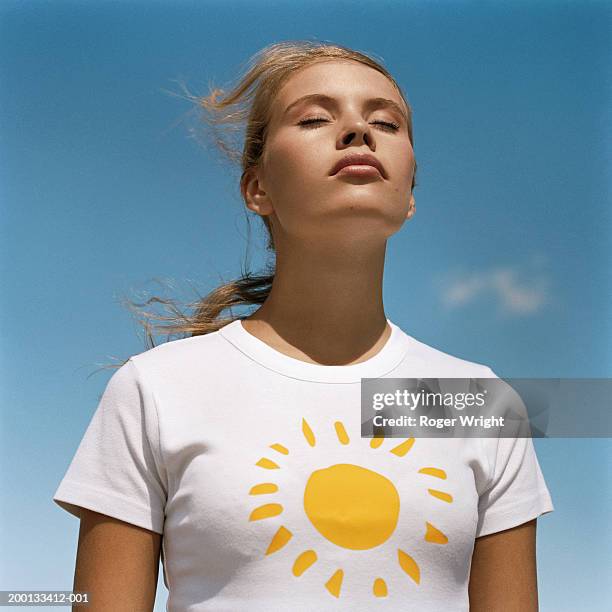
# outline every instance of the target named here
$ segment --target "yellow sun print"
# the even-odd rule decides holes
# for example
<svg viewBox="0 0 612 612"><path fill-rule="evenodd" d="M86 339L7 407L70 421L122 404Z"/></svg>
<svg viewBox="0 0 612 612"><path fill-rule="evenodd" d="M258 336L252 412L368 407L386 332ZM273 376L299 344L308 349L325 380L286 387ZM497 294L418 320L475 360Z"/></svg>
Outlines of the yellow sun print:
<svg viewBox="0 0 612 612"><path fill-rule="evenodd" d="M348 550L367 550L383 544L393 536L399 519L401 502L400 495L392 481L384 475L363 466L347 462L312 470L304 485L303 503L305 515L319 534L333 544ZM420 584L421 572L418 562L404 550L397 548L397 561L400 568L416 585ZM319 560L315 549L301 551L296 557L292 567L293 576L299 577ZM280 503L270 502L258 506L251 511L248 521L257 521L281 515L284 509ZM288 544L294 534L282 524L269 542L265 555L273 554ZM426 542L439 545L448 544L448 536L429 521L424 521L422 538ZM329 594L337 598L341 595L344 572L342 568L332 569L329 579L324 585ZM253 484L248 495L268 495L279 492L279 486L271 481ZM415 444L415 438L408 438L387 451L400 458L405 457ZM375 577L372 583L372 594L376 597L388 597L388 585L382 577ZM344 446L350 446L350 439L342 421L335 421L334 428L338 443ZM282 459L263 457L254 464L265 470L282 469ZM305 443L312 447L316 446L316 436L306 419L302 419L302 433ZM419 469L417 473L443 480L447 478L446 472L438 467L427 466ZM433 488L426 488L429 495L446 503L453 503L453 497L450 493ZM289 451L283 444L275 443L268 447L282 455L289 455ZM383 446L385 438L375 437L370 440L370 449L377 449Z"/></svg>
<svg viewBox="0 0 612 612"><path fill-rule="evenodd" d="M307 481L304 496L304 507L306 514L318 532L334 544L348 549L359 550L369 549L379 545L389 538L397 525L400 503L399 495L392 482L382 475L360 466L349 464L337 464L313 472Z"/></svg>

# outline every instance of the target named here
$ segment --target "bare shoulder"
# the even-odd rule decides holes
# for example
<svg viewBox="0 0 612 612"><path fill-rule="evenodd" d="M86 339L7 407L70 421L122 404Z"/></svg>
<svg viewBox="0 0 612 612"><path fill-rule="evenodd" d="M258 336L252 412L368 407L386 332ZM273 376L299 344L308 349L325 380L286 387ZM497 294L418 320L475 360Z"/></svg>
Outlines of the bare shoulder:
<svg viewBox="0 0 612 612"><path fill-rule="evenodd" d="M104 610L149 612L153 609L157 584L161 541L161 534L128 523L81 507L81 515L73 591L88 592L90 604L87 608L89 612L96 612Z"/></svg>

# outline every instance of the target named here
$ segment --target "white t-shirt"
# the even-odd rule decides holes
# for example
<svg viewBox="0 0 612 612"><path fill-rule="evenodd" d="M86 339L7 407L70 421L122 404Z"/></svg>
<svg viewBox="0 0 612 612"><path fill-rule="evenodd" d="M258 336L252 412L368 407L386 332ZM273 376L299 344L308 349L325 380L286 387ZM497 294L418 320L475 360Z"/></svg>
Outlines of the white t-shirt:
<svg viewBox="0 0 612 612"><path fill-rule="evenodd" d="M78 517L81 506L162 534L163 579L168 590L168 612L224 612L413 610L418 611L469 611L468 584L474 538L520 525L554 509L530 438L390 438L375 440L361 437L360 378L496 377L489 367L457 358L420 342L388 320L392 332L382 350L364 362L343 366L318 365L288 357L246 331L239 319L216 332L169 342L134 356L113 374L75 455L53 498L62 507Z"/></svg>

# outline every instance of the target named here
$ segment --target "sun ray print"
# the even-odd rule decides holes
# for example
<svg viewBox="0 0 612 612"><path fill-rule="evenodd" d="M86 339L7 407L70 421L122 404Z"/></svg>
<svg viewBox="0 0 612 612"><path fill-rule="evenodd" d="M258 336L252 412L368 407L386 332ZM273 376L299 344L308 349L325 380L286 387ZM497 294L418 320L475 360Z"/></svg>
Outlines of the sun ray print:
<svg viewBox="0 0 612 612"><path fill-rule="evenodd" d="M445 471L438 468L430 467L424 467L417 472L421 473L426 474L442 479L446 479L447 476Z"/></svg>
<svg viewBox="0 0 612 612"><path fill-rule="evenodd" d="M396 485L388 476L374 469L350 461L352 454L349 434L342 420L331 423L338 443L347 449L340 452L347 453L346 461L323 466L315 465L303 479L303 515L322 538L338 547L352 551L367 551L390 541L396 531L403 501ZM412 437L399 442L378 436L369 440L370 449L382 449L403 460L410 470L411 461L407 461L416 439ZM397 547L397 562L402 571L418 586L421 581L421 569L416 559L405 551ZM321 562L314 549L305 549L295 557L291 570L294 576L301 577L314 563ZM294 533L284 525L280 525L269 542L264 555L270 555L287 546L294 539ZM443 545L449 543L446 534L431 522L424 520L424 534L414 533L415 545L419 538L433 545ZM255 508L250 512L249 521L271 519L283 513L284 509L280 503L266 503ZM341 597L345 568L329 568L330 574L323 586L331 596ZM279 484L272 482L261 482L251 486L248 495L266 495L279 493ZM317 447L317 438L313 429L306 419L302 417L301 430L303 443L313 448ZM388 597L389 588L386 580L380 576L372 578L372 595L377 598ZM447 480L447 473L439 467L427 466L419 469L413 468L416 473L442 480ZM424 485L423 490L430 496L449 504L454 500L450 493ZM267 470L281 469L281 465L266 457L261 457L255 465ZM285 456L290 456L289 447L275 442L268 447Z"/></svg>
<svg viewBox="0 0 612 612"><path fill-rule="evenodd" d="M376 578L373 584L373 594L377 597L385 597L388 595L388 591L386 583L383 578Z"/></svg>
<svg viewBox="0 0 612 612"><path fill-rule="evenodd" d="M371 438L370 444L371 448L377 448L382 445L385 439L384 437L383 437L376 436Z"/></svg>
<svg viewBox="0 0 612 612"><path fill-rule="evenodd" d="M255 485L250 489L249 494L252 495L256 495L273 493L278 491L278 486L274 483L260 483L262 484Z"/></svg>
<svg viewBox="0 0 612 612"><path fill-rule="evenodd" d="M315 446L315 438L314 433L304 418L302 421L302 430L305 437L309 445L313 447Z"/></svg>
<svg viewBox="0 0 612 612"><path fill-rule="evenodd" d="M402 457L411 449L414 444L415 440L414 438L410 438L405 441L389 451L395 454L398 456Z"/></svg>
<svg viewBox="0 0 612 612"><path fill-rule="evenodd" d="M317 556L315 550L307 550L300 554L295 561L293 565L292 571L295 576L300 576L313 564L317 561Z"/></svg>
<svg viewBox="0 0 612 612"><path fill-rule="evenodd" d="M442 500L450 504L453 500L452 496L448 493L441 491L433 489L428 489L428 493L432 496Z"/></svg>
<svg viewBox="0 0 612 612"><path fill-rule="evenodd" d="M279 465L277 464L273 461L267 458L262 458L255 464L266 469L279 469Z"/></svg>
<svg viewBox="0 0 612 612"><path fill-rule="evenodd" d="M349 443L349 437L346 431L342 422L339 421L334 424L336 432L338 439L341 443L345 445Z"/></svg>
<svg viewBox="0 0 612 612"><path fill-rule="evenodd" d="M289 450L284 446L280 444L276 443L271 445L270 446L270 447L278 452L286 455L289 454Z"/></svg>
<svg viewBox="0 0 612 612"><path fill-rule="evenodd" d="M268 555L273 553L279 550L286 545L291 538L293 534L287 529L283 526L281 526L276 533L272 539L268 548L265 554Z"/></svg>
<svg viewBox="0 0 612 612"><path fill-rule="evenodd" d="M398 561L400 566L405 573L413 579L415 583L420 584L420 569L418 565L414 559L409 555L402 550L398 550Z"/></svg>
<svg viewBox="0 0 612 612"><path fill-rule="evenodd" d="M340 595L340 591L342 584L344 573L342 569L338 569L332 576L325 585L328 591L334 596L338 598Z"/></svg>
<svg viewBox="0 0 612 612"><path fill-rule="evenodd" d="M276 516L283 512L283 508L280 504L274 503L270 503L256 508L252 511L249 520L254 521L260 520Z"/></svg>
<svg viewBox="0 0 612 612"><path fill-rule="evenodd" d="M444 544L448 543L448 539L445 534L430 523L426 521L426 529L425 540L432 543L440 544Z"/></svg>

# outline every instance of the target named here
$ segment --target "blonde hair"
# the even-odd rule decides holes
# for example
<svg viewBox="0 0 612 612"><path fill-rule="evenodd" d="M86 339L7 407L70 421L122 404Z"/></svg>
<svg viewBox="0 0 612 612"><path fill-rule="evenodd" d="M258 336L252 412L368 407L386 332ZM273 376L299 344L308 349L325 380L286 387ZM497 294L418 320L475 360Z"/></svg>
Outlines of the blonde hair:
<svg viewBox="0 0 612 612"><path fill-rule="evenodd" d="M317 62L333 60L352 60L373 68L388 78L406 104L410 142L414 148L411 108L400 87L382 64L365 54L340 45L311 41L285 41L264 47L250 59L246 72L230 92L215 88L206 97L188 96L203 111L203 119L214 135L215 145L234 163L239 163L242 171L240 182L241 186L247 170L258 165L265 147L266 131L270 118L272 102L286 81L299 70ZM154 297L142 304L127 300L127 306L137 314L145 331L148 348L155 347L153 330L188 336L204 335L216 331L239 317L221 317L222 312L233 307L263 304L270 292L274 275L274 265L269 266L259 275L243 269L239 278L222 284L190 305L193 309L193 314L181 312L174 300ZM268 235L266 250L275 252L273 237L268 217L257 215L263 222ZM170 311L170 315L160 315L140 309L153 303L161 303ZM241 150L230 142L229 136L246 124ZM416 164L415 160L412 190L416 184ZM165 322L165 325L151 324L152 319ZM225 138L219 131L220 126L224 126Z"/></svg>

